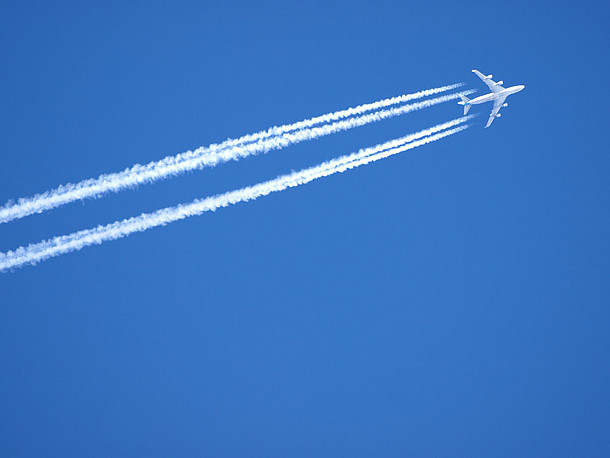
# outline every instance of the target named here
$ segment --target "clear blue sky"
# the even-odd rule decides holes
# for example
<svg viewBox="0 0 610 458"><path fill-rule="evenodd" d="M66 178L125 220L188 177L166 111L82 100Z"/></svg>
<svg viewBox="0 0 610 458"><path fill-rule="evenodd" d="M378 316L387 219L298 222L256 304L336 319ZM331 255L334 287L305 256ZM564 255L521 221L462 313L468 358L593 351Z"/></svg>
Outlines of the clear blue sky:
<svg viewBox="0 0 610 458"><path fill-rule="evenodd" d="M491 106L478 106L476 126L458 135L366 167L267 197L0 275L0 456L608 456L610 452L610 264L610 162L608 146L609 7L607 2L387 2L352 1L340 2L90 2L3 2L0 18L0 156L0 203L235 136L378 99L459 81L483 92L484 86L469 70L475 68L527 89L509 99L509 106L489 130L482 128ZM350 132L99 199L71 205L0 226L0 251L253 183L461 116L461 107L451 103Z"/></svg>

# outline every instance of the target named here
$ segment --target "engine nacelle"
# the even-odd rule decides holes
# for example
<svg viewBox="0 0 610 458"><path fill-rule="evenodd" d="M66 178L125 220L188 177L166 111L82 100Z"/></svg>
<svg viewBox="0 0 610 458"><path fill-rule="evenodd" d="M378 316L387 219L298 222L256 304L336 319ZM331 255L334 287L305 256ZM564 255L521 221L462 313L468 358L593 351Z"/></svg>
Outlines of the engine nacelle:
<svg viewBox="0 0 610 458"><path fill-rule="evenodd" d="M501 81L499 81L493 84L496 86L501 85L505 82Z"/></svg>
<svg viewBox="0 0 610 458"><path fill-rule="evenodd" d="M505 103L501 106L503 107L507 107L508 105L508 103Z"/></svg>
<svg viewBox="0 0 610 458"><path fill-rule="evenodd" d="M496 116L498 118L500 118L502 116L499 112Z"/></svg>
<svg viewBox="0 0 610 458"><path fill-rule="evenodd" d="M490 79L494 76L491 74L490 74L486 76L485 79Z"/></svg>

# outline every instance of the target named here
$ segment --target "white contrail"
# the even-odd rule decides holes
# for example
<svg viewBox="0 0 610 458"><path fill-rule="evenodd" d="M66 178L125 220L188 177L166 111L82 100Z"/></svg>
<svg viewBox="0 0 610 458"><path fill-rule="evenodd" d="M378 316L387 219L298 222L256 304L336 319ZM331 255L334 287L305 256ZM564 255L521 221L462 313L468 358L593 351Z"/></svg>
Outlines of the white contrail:
<svg viewBox="0 0 610 458"><path fill-rule="evenodd" d="M16 203L10 202L0 209L0 224L57 207L80 199L98 197L107 192L115 192L138 185L152 182L190 171L216 165L220 163L274 150L294 144L414 111L458 98L458 94L452 94L354 117L349 116L381 107L424 96L460 85L452 85L401 96L314 118L289 125L278 127L256 134L245 136L237 140L228 140L218 145L203 147L144 165L138 164L121 172L101 175L97 178L85 180L75 184L70 183L31 197L19 199ZM473 91L464 91L459 94L469 94ZM311 127L320 123L328 123L317 127Z"/></svg>
<svg viewBox="0 0 610 458"><path fill-rule="evenodd" d="M135 232L140 232L154 227L161 226L192 216L256 198L311 182L316 179L338 173L432 142L461 131L468 127L466 123L473 116L465 116L407 136L328 161L316 166L286 175L252 186L202 199L198 199L190 203L162 209L152 213L147 213L110 224L57 237L0 254L0 271L22 266L26 264L33 264L58 255L79 250L84 247L124 237Z"/></svg>
<svg viewBox="0 0 610 458"><path fill-rule="evenodd" d="M323 124L358 115L369 111L373 111L393 105L399 104L448 91L464 86L465 83L457 83L449 85L420 91L415 93L405 94L358 106L319 116L314 117L301 121L281 126L275 126L263 131L253 134L243 136L237 139L229 139L217 145L211 145L207 148L221 148L256 141L273 136L280 135L284 133L311 127L319 124Z"/></svg>

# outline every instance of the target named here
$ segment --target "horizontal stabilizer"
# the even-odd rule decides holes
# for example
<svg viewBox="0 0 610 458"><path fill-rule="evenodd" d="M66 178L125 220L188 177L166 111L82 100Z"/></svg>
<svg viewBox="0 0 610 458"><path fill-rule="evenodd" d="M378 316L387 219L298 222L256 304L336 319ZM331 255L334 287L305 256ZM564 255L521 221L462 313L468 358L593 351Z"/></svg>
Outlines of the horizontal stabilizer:
<svg viewBox="0 0 610 458"><path fill-rule="evenodd" d="M461 101L457 103L464 106L464 114L465 116L468 112L471 106L469 102L470 102L470 99L464 95L458 94L461 99Z"/></svg>

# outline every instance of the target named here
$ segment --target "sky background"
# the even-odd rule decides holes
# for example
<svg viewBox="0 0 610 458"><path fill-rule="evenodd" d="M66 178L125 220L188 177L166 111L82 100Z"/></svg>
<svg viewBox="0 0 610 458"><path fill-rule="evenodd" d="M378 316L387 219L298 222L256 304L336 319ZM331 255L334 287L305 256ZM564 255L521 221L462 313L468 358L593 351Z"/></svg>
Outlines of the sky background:
<svg viewBox="0 0 610 458"><path fill-rule="evenodd" d="M383 98L461 81L482 93L487 89L469 70L477 68L510 85L526 84L489 129L482 129L492 105L475 106L475 127L455 136L355 170L257 200L193 218L0 275L0 455L11 456L609 456L610 452L610 242L610 164L607 108L610 43L608 2L365 2L341 2L2 2L0 21L0 203L232 137ZM452 102L384 122L99 199L80 202L0 226L0 251L258 182L461 116L462 108Z"/></svg>

